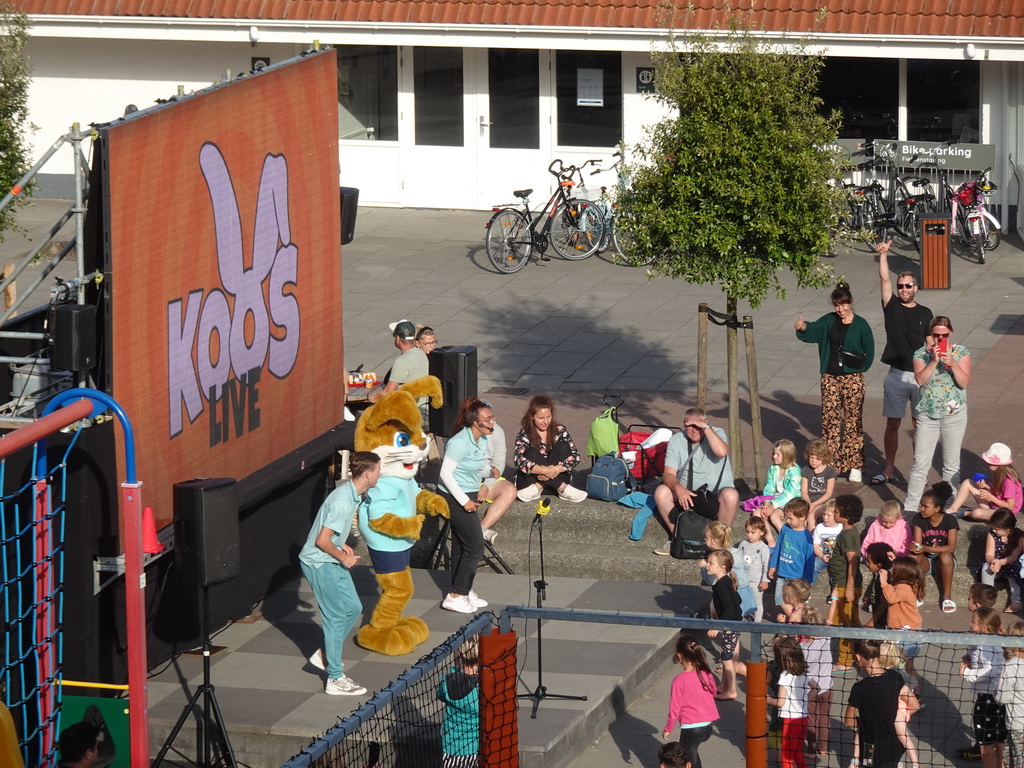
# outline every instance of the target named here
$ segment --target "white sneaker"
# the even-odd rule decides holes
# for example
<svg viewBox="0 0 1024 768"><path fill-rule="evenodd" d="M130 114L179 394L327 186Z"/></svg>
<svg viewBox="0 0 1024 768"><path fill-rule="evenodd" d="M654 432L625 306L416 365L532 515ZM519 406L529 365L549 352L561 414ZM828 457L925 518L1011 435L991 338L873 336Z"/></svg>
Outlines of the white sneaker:
<svg viewBox="0 0 1024 768"><path fill-rule="evenodd" d="M517 492L517 497L520 501L527 502L535 501L541 497L541 490L536 484L532 484Z"/></svg>
<svg viewBox="0 0 1024 768"><path fill-rule="evenodd" d="M456 595L448 594L441 603L441 608L447 610L460 613L471 614L476 612L474 605L466 595Z"/></svg>
<svg viewBox="0 0 1024 768"><path fill-rule="evenodd" d="M322 649L317 649L308 659L309 663L320 671L324 671L326 670Z"/></svg>
<svg viewBox="0 0 1024 768"><path fill-rule="evenodd" d="M487 607L489 603L478 596L473 589L469 591L467 597L471 605L476 609Z"/></svg>
<svg viewBox="0 0 1024 768"><path fill-rule="evenodd" d="M483 540L489 544L493 545L497 537L497 533L492 529L482 529Z"/></svg>
<svg viewBox="0 0 1024 768"><path fill-rule="evenodd" d="M849 482L854 483L862 483L862 471L859 469L851 469L848 476Z"/></svg>
<svg viewBox="0 0 1024 768"><path fill-rule="evenodd" d="M367 689L344 675L336 679L327 679L325 686L325 693L331 695L351 695L356 696L365 694Z"/></svg>
<svg viewBox="0 0 1024 768"><path fill-rule="evenodd" d="M586 492L571 485L572 484L567 484L558 494L560 499L572 502L573 503L578 503L588 498L588 496Z"/></svg>
<svg viewBox="0 0 1024 768"><path fill-rule="evenodd" d="M668 540L665 545L661 548L655 549L653 554L665 556L671 555L672 540Z"/></svg>

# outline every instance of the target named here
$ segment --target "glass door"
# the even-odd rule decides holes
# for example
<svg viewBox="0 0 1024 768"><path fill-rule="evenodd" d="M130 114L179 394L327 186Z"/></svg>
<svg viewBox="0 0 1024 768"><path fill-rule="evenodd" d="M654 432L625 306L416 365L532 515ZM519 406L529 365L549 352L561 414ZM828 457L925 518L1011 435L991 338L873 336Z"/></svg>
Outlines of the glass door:
<svg viewBox="0 0 1024 768"><path fill-rule="evenodd" d="M513 201L512 189L535 188L531 203L540 206L552 188L553 178L545 171L550 162L551 130L542 130L542 126L551 126L550 111L549 53L535 50L513 49L490 49L478 52L486 67L486 90L478 94L477 105L479 113L477 137L480 169L478 207L486 209L496 203Z"/></svg>

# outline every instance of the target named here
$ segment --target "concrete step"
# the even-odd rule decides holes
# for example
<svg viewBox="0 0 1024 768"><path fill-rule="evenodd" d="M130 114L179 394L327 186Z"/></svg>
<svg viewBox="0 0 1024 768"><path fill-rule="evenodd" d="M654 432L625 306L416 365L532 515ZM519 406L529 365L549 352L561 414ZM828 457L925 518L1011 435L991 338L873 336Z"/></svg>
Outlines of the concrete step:
<svg viewBox="0 0 1024 768"><path fill-rule="evenodd" d="M656 555L652 551L665 543L668 535L656 518L648 520L642 541L631 541L629 537L635 511L619 504L588 499L578 504L562 501L556 496L548 496L552 510L542 518L535 514L536 503L516 502L495 528L498 534L495 549L515 572L540 575L540 528L543 532L545 575L609 580L697 585L700 579L697 562ZM962 521L956 554L958 562L954 578L953 599L960 605L966 605L968 589L976 580L977 568L984 560L985 537L988 530L985 524ZM428 567L430 553L440 528L440 520L428 519L420 542L413 548L413 567ZM862 533L877 516L881 503L871 509L869 496L865 498L865 515L859 527ZM734 542L741 540L747 515L741 511L733 527ZM812 591L816 598L824 598L828 593L827 578L820 576ZM929 580L926 600L933 603L939 597L936 585ZM866 580L869 574L864 565L862 571Z"/></svg>

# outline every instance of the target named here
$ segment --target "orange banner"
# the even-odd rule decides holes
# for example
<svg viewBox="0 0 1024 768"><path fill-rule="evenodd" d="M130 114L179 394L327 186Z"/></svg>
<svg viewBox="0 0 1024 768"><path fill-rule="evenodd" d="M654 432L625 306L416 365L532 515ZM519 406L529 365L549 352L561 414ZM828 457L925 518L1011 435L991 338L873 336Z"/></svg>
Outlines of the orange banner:
<svg viewBox="0 0 1024 768"><path fill-rule="evenodd" d="M143 500L154 509L158 526L172 522L172 484L202 476L241 479L330 429L343 418L343 377L336 54L331 49L219 86L105 127L108 261L113 396L124 408L135 429Z"/></svg>

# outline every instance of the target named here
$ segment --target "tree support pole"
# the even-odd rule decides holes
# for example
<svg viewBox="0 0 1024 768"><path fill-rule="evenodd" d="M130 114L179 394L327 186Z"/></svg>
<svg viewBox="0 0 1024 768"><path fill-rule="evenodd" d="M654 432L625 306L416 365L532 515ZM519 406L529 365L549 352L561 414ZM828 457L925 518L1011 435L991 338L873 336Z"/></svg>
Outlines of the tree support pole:
<svg viewBox="0 0 1024 768"><path fill-rule="evenodd" d="M762 472L764 466L763 461L763 441L756 357L756 352L752 316L748 315L743 317L743 325L745 342L752 435L754 470L754 489L762 487L761 479L765 476Z"/></svg>

